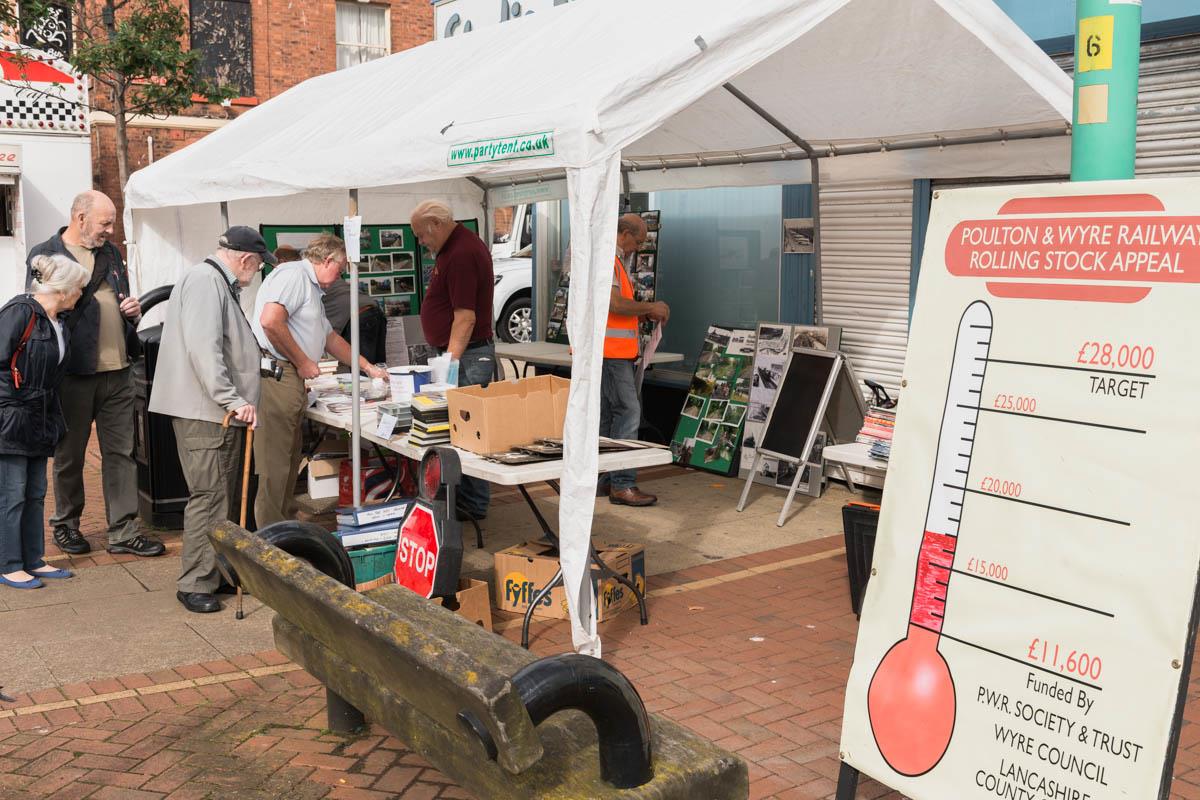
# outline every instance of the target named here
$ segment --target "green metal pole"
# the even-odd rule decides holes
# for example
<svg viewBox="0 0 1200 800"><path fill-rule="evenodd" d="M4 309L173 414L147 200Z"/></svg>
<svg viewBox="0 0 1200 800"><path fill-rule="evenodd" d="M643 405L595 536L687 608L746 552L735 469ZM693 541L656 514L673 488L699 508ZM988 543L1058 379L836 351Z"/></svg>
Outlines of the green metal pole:
<svg viewBox="0 0 1200 800"><path fill-rule="evenodd" d="M1077 0L1077 25L1076 34L1071 179L1075 181L1118 179L1133 179L1135 171L1137 103L1142 11L1141 0Z"/></svg>

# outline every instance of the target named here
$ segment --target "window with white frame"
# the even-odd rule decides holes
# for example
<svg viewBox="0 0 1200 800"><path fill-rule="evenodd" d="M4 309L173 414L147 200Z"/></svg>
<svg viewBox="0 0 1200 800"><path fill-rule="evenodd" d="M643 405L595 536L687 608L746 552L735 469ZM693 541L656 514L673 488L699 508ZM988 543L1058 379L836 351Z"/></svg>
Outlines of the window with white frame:
<svg viewBox="0 0 1200 800"><path fill-rule="evenodd" d="M350 67L388 55L390 51L389 8L360 2L336 2L336 34L337 70Z"/></svg>

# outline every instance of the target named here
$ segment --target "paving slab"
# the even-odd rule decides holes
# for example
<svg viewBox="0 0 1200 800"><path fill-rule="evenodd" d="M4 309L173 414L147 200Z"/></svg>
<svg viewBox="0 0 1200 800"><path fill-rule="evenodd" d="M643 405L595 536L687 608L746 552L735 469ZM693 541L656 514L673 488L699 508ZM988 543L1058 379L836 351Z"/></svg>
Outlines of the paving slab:
<svg viewBox="0 0 1200 800"><path fill-rule="evenodd" d="M43 643L33 646L34 650L53 675L52 684L74 683L102 677L149 672L183 664L199 663L223 658L222 654L186 625L180 624L169 628L151 627L138 631L124 630L66 641Z"/></svg>
<svg viewBox="0 0 1200 800"><path fill-rule="evenodd" d="M79 570L72 579L46 581L44 588L33 590L20 590L2 587L4 600L9 610L35 607L79 603L93 604L120 596L144 592L145 588L120 565L115 564Z"/></svg>

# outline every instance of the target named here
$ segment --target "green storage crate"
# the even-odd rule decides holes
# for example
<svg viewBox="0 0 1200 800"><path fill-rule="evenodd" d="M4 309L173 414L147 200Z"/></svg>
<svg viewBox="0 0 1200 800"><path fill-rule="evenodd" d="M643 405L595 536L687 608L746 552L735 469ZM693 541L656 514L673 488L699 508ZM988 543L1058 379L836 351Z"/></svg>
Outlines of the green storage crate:
<svg viewBox="0 0 1200 800"><path fill-rule="evenodd" d="M352 562L356 584L363 584L377 579L393 571L397 546L395 542L350 549L347 552Z"/></svg>

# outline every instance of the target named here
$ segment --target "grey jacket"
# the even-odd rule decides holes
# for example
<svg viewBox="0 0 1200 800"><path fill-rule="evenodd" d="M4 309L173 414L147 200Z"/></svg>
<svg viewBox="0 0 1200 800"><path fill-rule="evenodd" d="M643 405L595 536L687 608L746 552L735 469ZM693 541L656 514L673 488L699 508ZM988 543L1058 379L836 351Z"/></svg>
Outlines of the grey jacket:
<svg viewBox="0 0 1200 800"><path fill-rule="evenodd" d="M260 395L259 348L254 334L225 275L206 261L187 269L175 285L168 304L149 406L151 412L182 418L221 423L226 413L246 404L258 404Z"/></svg>

